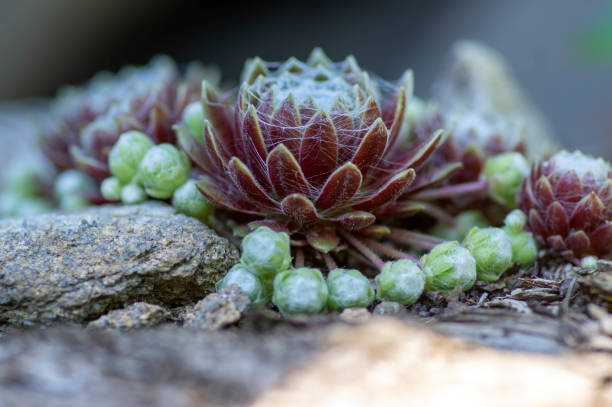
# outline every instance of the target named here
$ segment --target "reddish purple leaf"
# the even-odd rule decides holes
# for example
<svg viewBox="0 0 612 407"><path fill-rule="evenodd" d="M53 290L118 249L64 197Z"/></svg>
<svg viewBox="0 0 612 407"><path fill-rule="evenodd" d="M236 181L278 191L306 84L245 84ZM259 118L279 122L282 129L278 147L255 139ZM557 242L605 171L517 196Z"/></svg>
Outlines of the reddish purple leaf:
<svg viewBox="0 0 612 407"><path fill-rule="evenodd" d="M355 147L359 142L359 138L354 126L353 118L347 111L345 105L342 100L338 100L336 104L332 108L330 112L331 119L334 124L338 138L339 149L338 154L338 162L341 163L345 162L351 158L355 151Z"/></svg>
<svg viewBox="0 0 612 407"><path fill-rule="evenodd" d="M525 180L521 187L521 192L519 195L520 203L520 207L526 214L532 209L536 208L537 204L531 187L531 183L529 180Z"/></svg>
<svg viewBox="0 0 612 407"><path fill-rule="evenodd" d="M233 141L234 133L230 114L228 114L228 106L219 96L215 90L205 80L202 84L202 104L205 118L210 121L221 146L226 151L232 156L236 154L235 146Z"/></svg>
<svg viewBox="0 0 612 407"><path fill-rule="evenodd" d="M216 172L223 173L227 167L228 162L230 158L227 154L227 152L223 151L217 143L214 131L210 125L209 121L205 121L204 130L204 144L207 150L210 161L215 166Z"/></svg>
<svg viewBox="0 0 612 407"><path fill-rule="evenodd" d="M551 248L556 251L561 252L566 251L567 247L562 237L558 235L547 236L546 241Z"/></svg>
<svg viewBox="0 0 612 407"><path fill-rule="evenodd" d="M209 177L202 177L196 184L197 188L204 196L207 199L216 206L227 210L257 215L265 215L268 213L242 198L239 193L234 193L232 188L221 189L219 185L222 185Z"/></svg>
<svg viewBox="0 0 612 407"><path fill-rule="evenodd" d="M425 173L420 173L416 179L414 184L411 184L409 188L406 189L405 193L408 194L415 193L424 189L432 187L448 178L453 173L461 169L462 167L461 163L451 163L439 168L435 168Z"/></svg>
<svg viewBox="0 0 612 407"><path fill-rule="evenodd" d="M325 210L342 206L352 198L359 189L362 182L362 175L358 168L353 163L347 163L334 171L329 177L322 188L319 196L316 201L316 207L320 210Z"/></svg>
<svg viewBox="0 0 612 407"><path fill-rule="evenodd" d="M536 209L530 209L529 214L529 225L533 232L537 235L543 237L549 234L546 226L538 213Z"/></svg>
<svg viewBox="0 0 612 407"><path fill-rule="evenodd" d="M363 211L355 211L344 214L332 219L337 225L342 227L348 230L359 230L367 227L371 225L375 222L376 218L373 214Z"/></svg>
<svg viewBox="0 0 612 407"><path fill-rule="evenodd" d="M380 225L373 225L366 227L359 230L359 234L377 239L385 236L391 233L390 229L386 226Z"/></svg>
<svg viewBox="0 0 612 407"><path fill-rule="evenodd" d="M541 208L547 208L554 201L554 197L552 187L548 180L545 176L541 176L535 184L534 192L536 197L539 202Z"/></svg>
<svg viewBox="0 0 612 407"><path fill-rule="evenodd" d="M546 215L546 222L549 232L554 235L559 235L563 237L567 236L569 232L569 220L567 215L565 211L559 202L555 201L548 207Z"/></svg>
<svg viewBox="0 0 612 407"><path fill-rule="evenodd" d="M388 132L383 120L379 117L371 126L363 138L351 161L358 167L364 177L365 177L370 169L378 164L380 161L386 148L388 139Z"/></svg>
<svg viewBox="0 0 612 407"><path fill-rule="evenodd" d="M267 162L268 176L276 193L281 197L287 196L292 193L300 193L309 196L309 185L296 159L284 144L278 144L271 152L268 156Z"/></svg>
<svg viewBox="0 0 612 407"><path fill-rule="evenodd" d="M283 213L300 225L306 225L314 223L318 220L318 215L313 203L306 196L299 194L291 194L282 200L281 207Z"/></svg>
<svg viewBox="0 0 612 407"><path fill-rule="evenodd" d="M255 107L251 104L244 118L242 127L243 137L242 136L243 157L240 157L247 161L252 171L255 171L256 175L260 182L264 182L265 164L267 157L267 151L258 121Z"/></svg>
<svg viewBox="0 0 612 407"><path fill-rule="evenodd" d="M329 227L317 227L310 230L306 235L306 239L310 246L323 253L328 253L336 248L340 243L340 239L335 232L333 228Z"/></svg>
<svg viewBox="0 0 612 407"><path fill-rule="evenodd" d="M320 185L328 176L331 171L336 167L338 148L338 141L334 125L325 113L317 113L306 126L302 140L300 150L299 162L303 172L308 180L315 185Z"/></svg>
<svg viewBox="0 0 612 407"><path fill-rule="evenodd" d="M376 191L355 205L354 206L356 209L367 210L378 207L387 202L394 200L404 192L407 186L409 186L413 181L415 177L415 171L412 169L407 169L397 174Z"/></svg>
<svg viewBox="0 0 612 407"><path fill-rule="evenodd" d="M278 208L278 204L270 197L260 185L246 165L237 157L233 157L228 164L229 173L236 186L245 197L246 198L253 201L256 205L266 209L275 210Z"/></svg>
<svg viewBox="0 0 612 407"><path fill-rule="evenodd" d="M421 212L424 208L424 204L417 202L411 202L408 201L404 202L392 202L388 204L376 209L374 213L376 216L388 218L392 217L394 218L407 217L419 212Z"/></svg>
<svg viewBox="0 0 612 407"><path fill-rule="evenodd" d="M574 203L579 201L583 195L582 190L582 184L580 180L575 171L572 170L565 173L560 177L555 186L555 196L560 200L567 202L572 202Z"/></svg>
<svg viewBox="0 0 612 407"><path fill-rule="evenodd" d="M581 199L575 207L570 219L571 226L576 229L581 229L588 232L592 230L601 222L603 213L605 208L602 202L594 192L592 192Z"/></svg>
<svg viewBox="0 0 612 407"><path fill-rule="evenodd" d="M406 97L406 91L404 87L400 87L395 98L395 107L392 121L390 126L388 148L391 149L394 147L396 141L403 122L404 113L405 109Z"/></svg>
<svg viewBox="0 0 612 407"><path fill-rule="evenodd" d="M567 247L573 251L575 255L579 255L585 252L589 249L590 245L590 239L584 231L580 230L575 232L570 233L565 240Z"/></svg>
<svg viewBox="0 0 612 407"><path fill-rule="evenodd" d="M609 255L612 251L612 222L607 221L590 234L591 246L598 256L605 256Z"/></svg>
<svg viewBox="0 0 612 407"><path fill-rule="evenodd" d="M369 130L377 119L382 119L382 114L378 105L371 95L366 102L363 107L363 112L361 116L361 126L362 131ZM383 124L384 127L384 121Z"/></svg>
<svg viewBox="0 0 612 407"><path fill-rule="evenodd" d="M295 157L299 157L299 148L302 136L301 129L301 123L300 114L292 96L290 94L281 104L273 115L267 142L271 148L281 143L283 143Z"/></svg>

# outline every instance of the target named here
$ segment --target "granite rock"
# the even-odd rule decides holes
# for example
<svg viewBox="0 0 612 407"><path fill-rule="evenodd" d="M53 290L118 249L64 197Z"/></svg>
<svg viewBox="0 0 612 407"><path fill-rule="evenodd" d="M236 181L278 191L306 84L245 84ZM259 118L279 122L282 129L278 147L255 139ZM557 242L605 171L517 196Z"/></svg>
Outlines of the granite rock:
<svg viewBox="0 0 612 407"><path fill-rule="evenodd" d="M150 304L143 302L137 302L123 309L117 310L113 310L88 324L89 328L117 329L122 330L130 330L138 328L151 327L170 319L171 315L169 311L162 307L157 305Z"/></svg>
<svg viewBox="0 0 612 407"><path fill-rule="evenodd" d="M188 306L181 315L184 326L191 328L203 330L216 330L239 321L243 312L249 307L250 300L247 294L241 290L235 285L231 285L220 290L219 292L210 294L193 306Z"/></svg>
<svg viewBox="0 0 612 407"><path fill-rule="evenodd" d="M164 204L151 202L135 206L107 206L92 208L76 214L49 214L31 218L0 221L0 323L23 324L34 322L74 321L79 322L96 318L110 310L124 307L138 301L174 307L197 301L213 290L215 281L239 259L239 252L229 242L195 219L176 214L173 208Z"/></svg>

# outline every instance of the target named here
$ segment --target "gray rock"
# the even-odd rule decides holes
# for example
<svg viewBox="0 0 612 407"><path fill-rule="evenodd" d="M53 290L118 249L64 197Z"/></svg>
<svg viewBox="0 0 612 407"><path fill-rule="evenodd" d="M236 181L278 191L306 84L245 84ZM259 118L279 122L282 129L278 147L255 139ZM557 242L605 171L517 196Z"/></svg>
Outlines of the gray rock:
<svg viewBox="0 0 612 407"><path fill-rule="evenodd" d="M169 319L172 315L165 309L157 305L150 304L143 302L137 302L123 309L110 311L109 313L88 324L88 328L101 328L110 329L129 330L137 328L149 327L154 326Z"/></svg>
<svg viewBox="0 0 612 407"><path fill-rule="evenodd" d="M210 294L192 307L188 306L181 316L186 327L204 330L216 330L228 325L230 325L240 320L242 314L248 307L250 300L247 294L235 285L231 285L224 288L217 293Z"/></svg>
<svg viewBox="0 0 612 407"><path fill-rule="evenodd" d="M308 359L324 339L325 328L300 329L287 327L258 334L252 332L239 335L230 331L209 332L188 330L171 326L125 332L61 327L21 331L15 329L0 341L0 403L3 407L32 406L61 407L167 406L180 407L228 405L250 405L257 394L279 382L288 372Z"/></svg>
<svg viewBox="0 0 612 407"><path fill-rule="evenodd" d="M123 307L139 300L171 307L188 304L202 298L213 289L214 282L238 260L238 251L225 239L220 237L199 221L176 213L171 207L160 203L147 203L139 206L105 206L70 215L52 214L32 218L0 221L0 323L23 324L30 322L49 322L61 320L80 321L96 318L109 310Z"/></svg>

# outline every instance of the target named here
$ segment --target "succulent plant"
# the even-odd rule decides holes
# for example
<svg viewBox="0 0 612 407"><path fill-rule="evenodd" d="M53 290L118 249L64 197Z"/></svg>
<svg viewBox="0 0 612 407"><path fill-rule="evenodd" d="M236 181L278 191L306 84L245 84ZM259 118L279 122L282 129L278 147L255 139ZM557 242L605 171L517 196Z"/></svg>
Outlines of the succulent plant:
<svg viewBox="0 0 612 407"><path fill-rule="evenodd" d="M423 292L425 284L425 277L423 272L415 262L406 259L385 263L380 273L376 276L377 292L377 297L382 300L393 301L408 306L416 302Z"/></svg>
<svg viewBox="0 0 612 407"><path fill-rule="evenodd" d="M517 262L525 266L529 265L535 261L537 254L537 245L533 236L531 233L524 230L526 223L526 216L522 211L515 209L506 216L503 229L510 239L513 255L513 262Z"/></svg>
<svg viewBox="0 0 612 407"><path fill-rule="evenodd" d="M340 310L351 307L366 307L372 304L374 300L374 291L368 279L360 272L354 269L342 269L338 268L331 271L327 276L328 298L328 304L331 310Z"/></svg>
<svg viewBox="0 0 612 407"><path fill-rule="evenodd" d="M435 247L427 254L421 258L421 264L423 272L425 275L425 286L427 290L449 292L458 288L465 291L471 288L477 279L476 262L470 251L465 248L460 246L457 241L443 243Z"/></svg>
<svg viewBox="0 0 612 407"><path fill-rule="evenodd" d="M185 75L181 75L173 61L167 57L158 57L153 59L149 65L140 68L126 67L116 75L105 73L99 74L83 87L68 88L61 93L53 104L50 119L45 123L42 138L43 151L56 167L61 170L79 168L99 182L110 176L108 164L108 155L111 148L118 140L119 135L127 131L134 130L145 133L155 144L175 142L175 135L172 126L181 120L185 107L190 103L199 99L201 82L205 75L204 71L199 65L193 64L189 66Z"/></svg>
<svg viewBox="0 0 612 407"><path fill-rule="evenodd" d="M462 168L451 175L448 180L452 184L478 181L484 169L486 160L501 153L514 152L526 155L526 145L519 125L499 115L478 113L474 111L456 109L452 111L441 112L431 103L425 104L417 99L417 104L425 107L418 107L411 117L404 118L413 124L405 130L410 132L409 140L414 141L424 140L434 129L445 128L450 132L450 136L432 157L431 163L435 165L442 163L457 161L462 162Z"/></svg>
<svg viewBox="0 0 612 407"><path fill-rule="evenodd" d="M291 263L290 245L289 236L283 232L277 232L265 226L261 226L254 231L245 236L242 242L242 252L241 261L251 268L263 281L272 280L276 274L287 270Z"/></svg>
<svg viewBox="0 0 612 407"><path fill-rule="evenodd" d="M485 228L474 227L468 234L463 242L463 246L469 250L476 262L477 275L480 280L492 282L497 281L500 277L513 263L513 249L511 241L508 235L500 228L489 227Z"/></svg>
<svg viewBox="0 0 612 407"><path fill-rule="evenodd" d="M216 289L218 290L231 285L236 285L249 296L251 302L249 306L256 308L267 305L271 299L271 293L269 288L245 265L239 262L238 264L234 265L223 278L217 282Z"/></svg>
<svg viewBox="0 0 612 407"><path fill-rule="evenodd" d="M141 203L147 201L147 194L143 188L139 184L132 183L122 187L121 192L121 202L126 205L133 205Z"/></svg>
<svg viewBox="0 0 612 407"><path fill-rule="evenodd" d="M538 240L565 256L576 261L584 256L591 255L602 257L612 254L612 166L601 158L597 159L577 151L573 152L561 151L547 160L534 164L529 175L523 183L520 197L519 206L527 215L527 224Z"/></svg>
<svg viewBox="0 0 612 407"><path fill-rule="evenodd" d="M196 180L189 180L174 192L172 199L172 205L178 212L195 218L205 222L212 211L213 207L199 191L196 186Z"/></svg>
<svg viewBox="0 0 612 407"><path fill-rule="evenodd" d="M145 153L140 162L135 179L135 181L142 185L149 196L158 199L167 199L171 197L177 189L181 186L188 180L191 167L191 163L185 154L177 149L174 145L164 143L151 148Z"/></svg>
<svg viewBox="0 0 612 407"><path fill-rule="evenodd" d="M284 271L276 275L273 284L273 296L272 301L284 315L293 314L308 314L321 312L327 308L328 294L328 289L324 278L319 270L314 268L297 268Z"/></svg>
<svg viewBox="0 0 612 407"><path fill-rule="evenodd" d="M110 202L117 201L121 200L122 185L118 179L114 177L110 177L101 182L100 189L101 193L104 199Z"/></svg>
<svg viewBox="0 0 612 407"><path fill-rule="evenodd" d="M120 183L125 184L131 183L138 171L141 162L146 154L153 146L153 142L149 139L147 135L139 131L132 130L121 134L119 138L110 151L108 159L109 170L112 174Z"/></svg>
<svg viewBox="0 0 612 407"><path fill-rule="evenodd" d="M294 245L308 245L320 252L327 254L343 246L343 241L357 247L353 235L388 234L388 229L380 226L380 221L413 214L424 207L409 200L412 195L443 179L460 165L447 162L416 174L420 167L444 140L442 131L435 132L420 143L408 146L398 141L407 94L412 91L412 76L409 71L395 87L386 87L384 83L373 79L359 67L353 56L340 63L333 63L317 48L306 63L293 58L279 65L269 64L256 57L248 62L243 73L243 82L237 94L220 94L211 84L203 83L202 110L204 121L203 137L196 136L198 125L189 126L186 121L176 126L181 146L205 175L198 183L198 188L210 202L223 209L252 216L256 221L252 225L266 225L290 234ZM407 198L398 202L400 194Z"/></svg>
<svg viewBox="0 0 612 407"><path fill-rule="evenodd" d="M522 154L515 152L509 152L500 154L491 158L486 161L483 174L488 183L490 196L497 202L509 208L516 208L516 200L520 191L523 180L529 173L529 165L526 159Z"/></svg>

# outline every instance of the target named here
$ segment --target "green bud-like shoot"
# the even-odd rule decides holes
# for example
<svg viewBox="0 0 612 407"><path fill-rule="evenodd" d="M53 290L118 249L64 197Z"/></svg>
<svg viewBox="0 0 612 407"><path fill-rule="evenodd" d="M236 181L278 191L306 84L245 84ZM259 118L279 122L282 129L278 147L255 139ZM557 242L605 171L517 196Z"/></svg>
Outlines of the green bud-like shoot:
<svg viewBox="0 0 612 407"><path fill-rule="evenodd" d="M505 226L509 229L515 231L522 231L526 224L526 217L525 213L518 209L515 209L509 213L506 217L504 221Z"/></svg>
<svg viewBox="0 0 612 407"><path fill-rule="evenodd" d="M110 202L117 201L121 200L121 193L122 187L120 181L115 177L111 177L104 180L101 184L100 188L103 198Z"/></svg>
<svg viewBox="0 0 612 407"><path fill-rule="evenodd" d="M91 178L79 171L75 170L68 170L63 172L55 179L54 192L56 198L61 201L64 197L71 196L83 196L96 190L95 184Z"/></svg>
<svg viewBox="0 0 612 407"><path fill-rule="evenodd" d="M510 212L506 217L504 221L505 225L503 229L508 236L511 242L513 254L513 262L517 262L524 266L529 265L535 261L537 254L537 244L532 234L532 233L523 230L526 223L526 215L521 211L517 209Z"/></svg>
<svg viewBox="0 0 612 407"><path fill-rule="evenodd" d="M516 208L516 198L520 190L523 179L529 174L530 170L529 165L524 156L516 152L508 152L493 157L486 161L484 171L485 178L489 183L489 191L492 198L499 203L511 208Z"/></svg>
<svg viewBox="0 0 612 407"><path fill-rule="evenodd" d="M321 273L318 269L310 268L299 268L285 271L276 275L273 284L273 297L272 302L277 306L281 313L286 315L295 314L308 314L317 313L325 310L327 305L328 297L328 290L327 285Z"/></svg>
<svg viewBox="0 0 612 407"><path fill-rule="evenodd" d="M276 232L266 226L262 226L245 236L242 242L242 255L241 260L253 270L263 281L272 280L276 274L285 271L291 263L290 244L289 236L283 232Z"/></svg>
<svg viewBox="0 0 612 407"><path fill-rule="evenodd" d="M205 222L213 208L213 207L197 188L195 180L189 180L175 191L172 200L173 207L180 213L196 218L203 222Z"/></svg>
<svg viewBox="0 0 612 407"><path fill-rule="evenodd" d="M351 269L338 269L331 270L327 278L328 295L328 305L333 310L339 311L346 308L353 307L366 307L372 304L374 300L374 291L368 279L362 273L357 270Z"/></svg>
<svg viewBox="0 0 612 407"><path fill-rule="evenodd" d="M204 116L201 102L197 101L190 104L186 107L183 113L182 120L185 125L192 135L196 137L198 140L203 141L204 123Z"/></svg>
<svg viewBox="0 0 612 407"><path fill-rule="evenodd" d="M137 173L140 164L147 151L153 147L153 143L147 135L138 131L129 131L122 134L111 150L109 156L109 167L112 174L123 184L129 184Z"/></svg>
<svg viewBox="0 0 612 407"><path fill-rule="evenodd" d="M143 188L136 184L128 184L122 188L121 193L121 202L126 205L130 205L137 204L147 201L147 196Z"/></svg>
<svg viewBox="0 0 612 407"><path fill-rule="evenodd" d="M423 272L415 262L405 259L385 263L380 273L376 276L377 292L377 297L382 300L391 301L399 303L408 306L416 302L423 292L425 284L425 277Z"/></svg>
<svg viewBox="0 0 612 407"><path fill-rule="evenodd" d="M585 256L581 261L581 267L587 269L593 269L597 268L598 258L595 256Z"/></svg>
<svg viewBox="0 0 612 407"><path fill-rule="evenodd" d="M476 268L476 262L470 251L462 247L456 241L442 243L438 245L431 250L429 254L425 255L421 258L421 263L422 269L425 275L425 286L427 290L434 291L443 291L448 292L452 291L457 287L464 291L470 289L476 280L477 275Z"/></svg>
<svg viewBox="0 0 612 407"><path fill-rule="evenodd" d="M247 266L241 263L238 263L231 268L228 272L216 285L216 289L219 290L230 285L235 284L250 297L251 307L256 308L267 305L270 301L271 293L265 284L253 273L249 270Z"/></svg>
<svg viewBox="0 0 612 407"><path fill-rule="evenodd" d="M162 144L153 147L148 150L142 160L138 169L137 178L139 182L143 185L147 194L152 197L158 199L169 199L177 189L186 182L189 176L190 168L190 162L186 155L178 150L172 144Z"/></svg>
<svg viewBox="0 0 612 407"><path fill-rule="evenodd" d="M477 273L479 279L490 282L497 281L502 274L513 265L513 258L512 245L509 237L502 229L493 227L485 228L479 228L475 227L469 232L462 244L470 251L476 262Z"/></svg>

